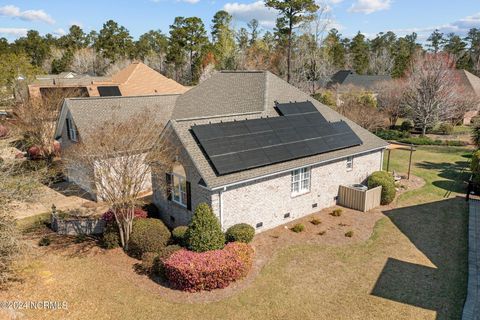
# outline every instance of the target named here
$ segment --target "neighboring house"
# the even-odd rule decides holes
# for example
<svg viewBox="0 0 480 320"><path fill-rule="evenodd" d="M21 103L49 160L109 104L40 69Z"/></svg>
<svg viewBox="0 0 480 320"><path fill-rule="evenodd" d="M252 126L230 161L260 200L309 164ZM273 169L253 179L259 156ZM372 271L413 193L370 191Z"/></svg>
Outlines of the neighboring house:
<svg viewBox="0 0 480 320"><path fill-rule="evenodd" d="M157 95L130 97L105 97L73 98L65 99L57 123L55 135L56 140L60 142L62 152L66 151L73 145L81 141L85 137L100 127L107 121L114 119L123 122L135 115L148 110L154 113L156 120L159 124L166 124L171 116L175 102L178 97L175 93L170 95ZM75 166L75 169L67 170L66 175L68 180L78 185L94 198L98 197L94 183L95 168L91 167L83 167ZM149 192L151 189L151 179L150 175L144 185L144 192Z"/></svg>
<svg viewBox="0 0 480 320"><path fill-rule="evenodd" d="M48 95L58 92L67 96L84 97L113 96L142 96L146 95L179 94L183 93L189 89L166 77L140 62L134 62L110 77L93 77L86 75L78 75L72 72L65 72L58 75L48 75L38 76L36 80L31 84L28 87L30 97L48 97Z"/></svg>
<svg viewBox="0 0 480 320"><path fill-rule="evenodd" d="M464 87L467 92L476 96L480 99L480 78L469 72L465 70L457 70L457 75L461 83ZM472 118L478 115L478 109L480 108L480 104L476 110L466 112L463 118L463 124L469 124L472 122Z"/></svg>
<svg viewBox="0 0 480 320"><path fill-rule="evenodd" d="M239 72L220 72L177 98L171 119L160 136L169 136L179 149L175 164L171 168L163 169L159 166L152 166L153 201L158 208L164 221L171 226L185 225L190 222L194 208L202 202L209 204L218 218L223 229L238 223L248 223L260 231L269 229L336 204L339 186L364 183L370 174L382 168L383 153L387 143L271 73L264 71L243 71Z"/></svg>
<svg viewBox="0 0 480 320"><path fill-rule="evenodd" d="M393 78L389 75L361 75L357 74L352 70L340 70L331 77L331 80L327 84L327 88L334 88L340 93L348 89L349 86L353 86L365 89L366 90L375 93L376 85L383 81L388 81Z"/></svg>

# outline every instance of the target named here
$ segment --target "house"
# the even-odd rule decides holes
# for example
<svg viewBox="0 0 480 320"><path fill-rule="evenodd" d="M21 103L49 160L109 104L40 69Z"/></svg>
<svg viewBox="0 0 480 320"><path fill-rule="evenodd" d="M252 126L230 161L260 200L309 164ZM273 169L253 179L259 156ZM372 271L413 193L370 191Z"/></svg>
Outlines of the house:
<svg viewBox="0 0 480 320"><path fill-rule="evenodd" d="M56 125L55 138L60 144L62 152L66 151L74 145L103 125L107 121L116 121L123 122L135 115L147 110L152 112L156 116L155 121L161 124L166 124L171 116L175 102L179 95L175 94L168 94L166 95L157 95L126 97L95 97L69 98L64 100ZM79 164L72 168L67 166L66 176L67 180L74 183L79 186L90 195L94 199L101 195L97 195L94 176L96 168L82 166ZM150 174L144 184L143 190L145 193L151 191L151 178Z"/></svg>
<svg viewBox="0 0 480 320"><path fill-rule="evenodd" d="M28 86L28 89L30 97L46 97L50 94L58 92L68 97L87 97L110 96L142 96L146 95L179 94L183 93L189 89L164 76L141 62L134 62L110 77L94 77L87 75L78 75L72 72L65 72L58 75L48 75L38 76L36 80Z"/></svg>
<svg viewBox="0 0 480 320"><path fill-rule="evenodd" d="M352 70L340 70L332 76L330 81L327 84L327 88L336 88L337 92L342 92L348 89L349 86L353 86L365 89L365 90L375 92L376 88L376 85L383 81L388 81L393 78L389 75L360 75L356 73Z"/></svg>
<svg viewBox="0 0 480 320"><path fill-rule="evenodd" d="M480 99L480 78L471 73L466 70L456 70L457 75L458 79L463 87L468 94L472 94ZM466 112L463 118L463 124L471 124L473 117L478 116L478 108L480 108L480 104L477 109Z"/></svg>
<svg viewBox="0 0 480 320"><path fill-rule="evenodd" d="M170 120L161 135L171 137L171 142L180 149L171 168L152 166L153 203L159 208L163 220L170 226L186 225L190 222L194 208L202 202L209 203L224 229L238 223L247 223L262 231L277 226L336 204L339 186L363 183L372 172L381 170L384 150L387 143L286 82L267 71L219 72L177 98Z"/></svg>

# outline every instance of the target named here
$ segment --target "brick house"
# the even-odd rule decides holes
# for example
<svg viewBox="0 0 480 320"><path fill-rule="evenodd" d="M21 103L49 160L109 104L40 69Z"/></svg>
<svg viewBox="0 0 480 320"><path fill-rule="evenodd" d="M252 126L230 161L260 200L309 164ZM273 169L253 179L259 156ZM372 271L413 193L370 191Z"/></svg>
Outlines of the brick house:
<svg viewBox="0 0 480 320"><path fill-rule="evenodd" d="M239 72L220 72L177 98L170 120L160 136L170 136L171 142L180 148L175 163L170 169L152 165L153 201L160 211L163 220L170 226L187 225L192 217L192 212L199 203L205 202L211 206L224 229L236 223L248 223L260 231L266 230L328 207L335 205L339 186L364 182L371 173L382 168L383 153L387 143L269 72L263 71L243 71ZM258 129L266 124L270 129ZM317 126L305 125L310 121Z"/></svg>

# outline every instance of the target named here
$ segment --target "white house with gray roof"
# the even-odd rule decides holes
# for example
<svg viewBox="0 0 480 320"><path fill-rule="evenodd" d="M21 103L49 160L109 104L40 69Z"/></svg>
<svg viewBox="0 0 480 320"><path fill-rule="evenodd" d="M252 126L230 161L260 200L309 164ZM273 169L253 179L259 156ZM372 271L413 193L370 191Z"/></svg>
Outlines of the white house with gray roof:
<svg viewBox="0 0 480 320"><path fill-rule="evenodd" d="M382 169L383 152L387 143L291 85L267 71L241 71L237 72L220 72L177 98L169 121L161 135L172 137L172 142L181 149L172 168L152 167L153 200L165 222L172 227L188 224L197 205L203 202L211 205L224 230L235 223L247 223L262 231L329 207L335 205L339 186L361 183L373 172Z"/></svg>

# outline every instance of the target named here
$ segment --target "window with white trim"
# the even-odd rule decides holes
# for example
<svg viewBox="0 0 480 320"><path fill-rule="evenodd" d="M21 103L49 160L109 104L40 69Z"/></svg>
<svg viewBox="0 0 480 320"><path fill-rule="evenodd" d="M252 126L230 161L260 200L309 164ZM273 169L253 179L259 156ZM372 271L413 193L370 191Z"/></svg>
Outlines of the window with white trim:
<svg viewBox="0 0 480 320"><path fill-rule="evenodd" d="M172 200L177 203L181 205L186 207L187 205L187 199L186 182L186 178L176 173L172 173Z"/></svg>
<svg viewBox="0 0 480 320"><path fill-rule="evenodd" d="M66 118L68 138L73 141L76 142L78 141L77 136L77 131L74 123L71 118Z"/></svg>
<svg viewBox="0 0 480 320"><path fill-rule="evenodd" d="M310 167L294 170L291 173L291 192L292 196L294 196L306 193L310 191Z"/></svg>
<svg viewBox="0 0 480 320"><path fill-rule="evenodd" d="M353 170L353 156L349 156L351 157L347 157L346 163L346 167L347 171L349 171Z"/></svg>

